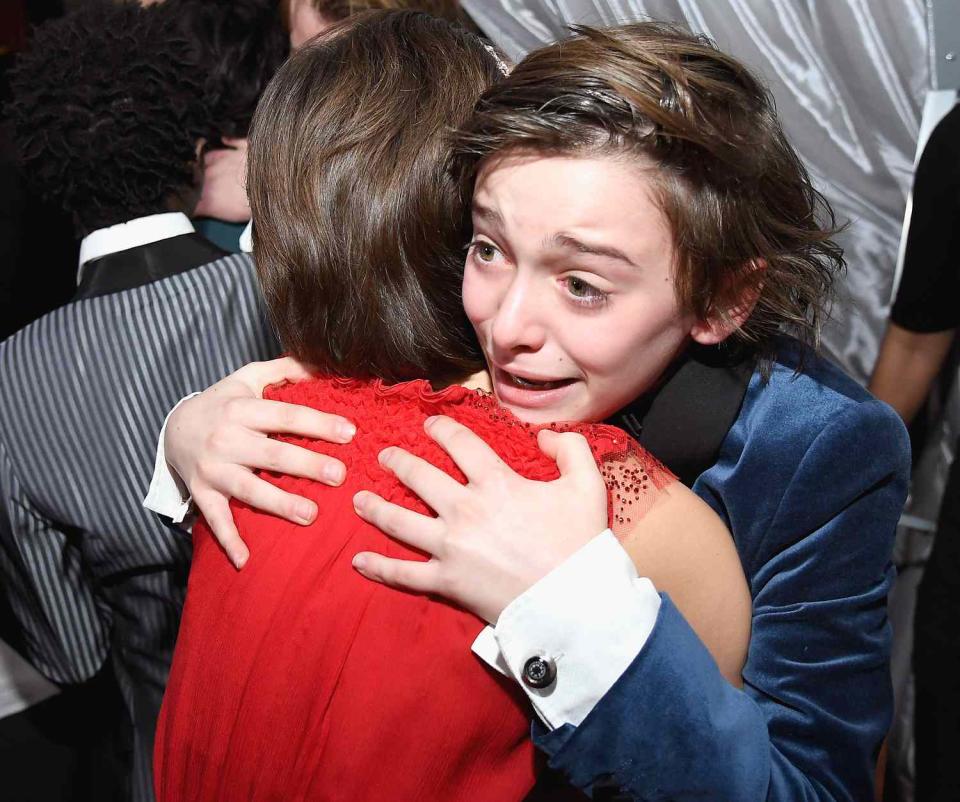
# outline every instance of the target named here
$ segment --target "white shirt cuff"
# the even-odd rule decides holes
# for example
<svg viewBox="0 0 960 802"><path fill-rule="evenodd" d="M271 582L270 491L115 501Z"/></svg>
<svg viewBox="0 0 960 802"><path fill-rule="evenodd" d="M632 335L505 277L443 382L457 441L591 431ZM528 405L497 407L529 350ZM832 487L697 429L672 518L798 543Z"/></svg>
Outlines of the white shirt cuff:
<svg viewBox="0 0 960 802"><path fill-rule="evenodd" d="M239 247L243 253L252 253L253 249L253 223L251 219L247 224L240 236L239 241Z"/></svg>
<svg viewBox="0 0 960 802"><path fill-rule="evenodd" d="M660 609L660 596L649 579L639 577L633 562L608 528L512 602L501 614L495 628L486 627L473 644L473 651L490 666L517 680L528 696L538 716L551 730L568 723L577 727L635 659L652 631ZM537 655L552 658L556 667L556 680L543 690L527 686L521 679L525 662Z"/></svg>
<svg viewBox="0 0 960 802"><path fill-rule="evenodd" d="M150 511L170 518L173 523L182 523L192 508L192 499L186 486L166 460L164 442L167 424L174 411L185 401L200 393L192 393L180 400L170 411L166 417L160 432L154 470L148 492L143 501L143 506Z"/></svg>

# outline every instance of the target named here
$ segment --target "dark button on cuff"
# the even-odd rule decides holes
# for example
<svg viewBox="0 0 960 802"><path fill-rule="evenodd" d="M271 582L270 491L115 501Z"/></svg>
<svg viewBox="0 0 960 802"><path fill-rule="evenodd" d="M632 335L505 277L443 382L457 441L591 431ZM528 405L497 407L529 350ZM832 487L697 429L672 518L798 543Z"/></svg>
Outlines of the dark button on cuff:
<svg viewBox="0 0 960 802"><path fill-rule="evenodd" d="M522 675L523 683L532 688L541 689L548 687L555 681L557 674L556 664L551 658L544 656L535 656L528 659L524 665Z"/></svg>

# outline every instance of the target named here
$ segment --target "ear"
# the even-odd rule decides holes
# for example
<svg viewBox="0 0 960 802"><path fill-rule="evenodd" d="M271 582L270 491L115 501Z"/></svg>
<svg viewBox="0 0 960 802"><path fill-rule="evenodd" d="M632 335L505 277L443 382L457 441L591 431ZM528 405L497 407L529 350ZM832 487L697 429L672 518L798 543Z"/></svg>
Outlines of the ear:
<svg viewBox="0 0 960 802"><path fill-rule="evenodd" d="M198 192L203 183L205 170L204 150L207 144L207 138L201 137L195 142L195 157L193 165L193 186Z"/></svg>
<svg viewBox="0 0 960 802"><path fill-rule="evenodd" d="M718 309L706 319L696 321L691 330L691 338L701 345L716 345L725 340L744 325L749 318L760 296L763 286L763 279L756 281L745 282L733 306L723 309ZM751 262L748 272L752 278L755 271L765 273L767 265L765 260L758 259Z"/></svg>

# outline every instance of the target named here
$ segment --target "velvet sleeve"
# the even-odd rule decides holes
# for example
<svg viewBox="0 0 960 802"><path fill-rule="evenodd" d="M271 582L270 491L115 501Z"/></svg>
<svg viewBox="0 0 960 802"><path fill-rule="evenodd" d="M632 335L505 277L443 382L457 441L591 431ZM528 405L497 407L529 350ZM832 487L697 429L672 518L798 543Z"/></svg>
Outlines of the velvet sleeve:
<svg viewBox="0 0 960 802"><path fill-rule="evenodd" d="M617 788L631 800L871 800L875 760L891 719L892 697L888 666L890 639L885 600L894 574L890 558L896 522L906 493L909 453L904 429L889 408L875 400L845 405L809 438L767 448L753 469L720 464L700 492L726 515L746 570L753 600L752 634L741 691L725 682L709 654L668 598L664 598L655 628L633 663L578 727L567 725L549 733L535 726L535 743L549 755L551 765L584 790Z"/></svg>

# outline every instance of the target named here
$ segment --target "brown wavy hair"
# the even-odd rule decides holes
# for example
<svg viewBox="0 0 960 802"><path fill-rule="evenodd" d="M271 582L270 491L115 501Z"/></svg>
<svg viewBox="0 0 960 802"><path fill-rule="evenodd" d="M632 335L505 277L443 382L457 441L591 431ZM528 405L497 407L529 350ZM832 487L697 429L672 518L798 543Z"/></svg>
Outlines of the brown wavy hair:
<svg viewBox="0 0 960 802"><path fill-rule="evenodd" d="M602 30L577 26L571 38L536 50L521 61L508 78L486 91L472 119L458 132L454 165L468 198L481 162L511 151L524 150L543 153L629 156L651 165L660 206L671 225L677 255L676 282L679 301L703 321L711 317L729 320L744 298L757 300L752 312L733 337L770 354L774 334L788 332L816 346L837 277L845 269L841 250L832 238L838 230L831 207L811 183L808 173L782 131L769 92L741 63L717 49L709 39L660 23L635 23Z"/></svg>
<svg viewBox="0 0 960 802"><path fill-rule="evenodd" d="M254 225L254 256L270 315L287 351L334 374L396 381L418 377L453 380L481 368L482 360L460 300L464 246L470 231L469 209L448 169L450 127L465 123L481 93L502 76L495 58L478 37L451 23L419 12L369 12L340 23L291 56L265 91L252 123L248 163L248 190Z"/></svg>

